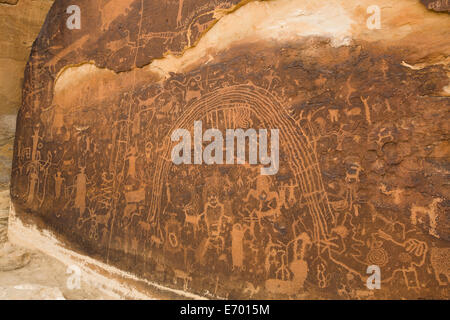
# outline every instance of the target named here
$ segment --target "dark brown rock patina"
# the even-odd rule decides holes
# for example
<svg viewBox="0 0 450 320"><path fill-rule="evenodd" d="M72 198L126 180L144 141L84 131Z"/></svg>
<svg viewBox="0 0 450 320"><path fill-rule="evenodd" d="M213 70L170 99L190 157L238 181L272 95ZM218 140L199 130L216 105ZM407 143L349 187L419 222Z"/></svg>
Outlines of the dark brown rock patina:
<svg viewBox="0 0 450 320"><path fill-rule="evenodd" d="M236 10L239 1L122 1L120 6L100 1L80 1L84 24L81 30L67 30L63 16L69 1L56 1L34 46L26 74L23 103L18 120L11 191L19 218L50 230L71 248L157 283L203 295L230 298L448 298L449 225L448 220L449 101L445 88L448 84L448 62L444 54L449 47L441 30L432 21L443 18L418 6L415 24L424 23L430 39L418 42L419 26L406 35L396 19L383 24L385 39L361 27L352 29L353 41L336 45L333 39L314 33L284 41L256 38L250 43L243 40L216 52L203 51L199 41L219 17ZM175 165L171 159L173 131L181 128L193 132L194 121L202 121L204 129L279 129L279 171L271 176L261 175L259 165ZM169 52L182 56L198 42L198 52L209 52L186 67L171 69L161 76L152 61L170 61ZM381 269L381 289L372 291L366 287L367 267L374 265ZM347 8L356 22L361 10Z"/></svg>

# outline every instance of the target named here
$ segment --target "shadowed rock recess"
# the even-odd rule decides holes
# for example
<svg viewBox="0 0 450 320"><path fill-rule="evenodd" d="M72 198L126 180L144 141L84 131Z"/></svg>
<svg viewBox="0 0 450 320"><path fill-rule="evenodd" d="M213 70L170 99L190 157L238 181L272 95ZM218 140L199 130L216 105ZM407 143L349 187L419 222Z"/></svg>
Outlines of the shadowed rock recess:
<svg viewBox="0 0 450 320"><path fill-rule="evenodd" d="M11 192L15 213L10 233L20 226L50 235L62 246L151 283L211 298L339 298L350 299L413 298L449 299L450 264L449 173L450 16L427 9L419 0L321 1L293 0L256 1L220 0L85 0L75 1L56 0L35 43L27 67L15 141ZM260 175L261 165L239 164L173 164L170 153L177 144L170 139L176 129L187 129L193 137L194 121L202 121L203 132L214 127L223 133L228 129L279 129L279 171L273 175ZM366 284L368 266L379 266L381 273L381 289L369 290ZM67 8L76 2L80 9L81 29L67 28Z"/></svg>

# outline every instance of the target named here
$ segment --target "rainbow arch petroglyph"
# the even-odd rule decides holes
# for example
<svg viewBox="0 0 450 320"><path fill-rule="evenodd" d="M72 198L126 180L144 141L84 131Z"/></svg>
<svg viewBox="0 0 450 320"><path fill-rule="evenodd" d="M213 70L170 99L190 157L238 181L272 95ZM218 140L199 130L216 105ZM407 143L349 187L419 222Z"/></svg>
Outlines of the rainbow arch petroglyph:
<svg viewBox="0 0 450 320"><path fill-rule="evenodd" d="M432 28L434 23L446 24L442 16L400 0L385 16L380 30L367 29L366 2L316 2L309 8L305 1L255 2L235 8L237 1L172 1L164 29L147 22L157 13L148 14L146 1L131 1L118 12L93 14L97 1L79 5L93 15L89 30L102 30L88 33L82 27L72 40L63 26L46 25L29 61L24 86L24 102L19 114L11 189L17 218L49 231L71 248L152 282L210 297L241 298L389 298L448 297L448 274L445 270L448 253L448 191L446 185L448 118L448 61L441 54L448 48L443 28ZM180 128L192 132L194 121L202 121L204 129L278 129L280 146L279 172L272 176L260 175L260 165L173 165L171 133ZM273 18L306 24L301 34L290 29L274 40L265 25L252 31L231 28L243 15L261 17L274 24ZM366 286L367 268L375 265L381 269L381 290L371 290ZM406 7L416 14L408 32L393 22ZM329 13L327 5L339 7L340 19L328 19L322 30L314 21L322 21ZM128 31L127 45L119 46L116 37L120 24ZM416 33L422 23L431 36L418 42ZM292 6L304 6L304 14L292 17L287 13ZM49 17L54 18L65 9L57 1ZM232 41L220 32L227 30L242 41ZM331 24L335 23L340 35L327 34ZM103 56L93 50L94 43L99 46ZM115 21L103 21L109 13Z"/></svg>

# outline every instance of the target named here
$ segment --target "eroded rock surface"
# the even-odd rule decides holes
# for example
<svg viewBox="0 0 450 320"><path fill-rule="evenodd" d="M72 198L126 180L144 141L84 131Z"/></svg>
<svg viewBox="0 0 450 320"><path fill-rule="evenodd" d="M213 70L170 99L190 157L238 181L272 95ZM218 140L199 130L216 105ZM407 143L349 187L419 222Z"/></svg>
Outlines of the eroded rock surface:
<svg viewBox="0 0 450 320"><path fill-rule="evenodd" d="M79 300L94 299L99 300L106 299L107 300L124 298L110 291L106 292L99 283L88 281L82 276L80 281L72 279L74 276L73 270L55 259L37 251L31 251L8 243L6 244L0 244L0 300L60 300L64 299L71 300ZM7 260L9 268L5 268L6 262ZM24 259L24 255L26 255L26 264Z"/></svg>
<svg viewBox="0 0 450 320"><path fill-rule="evenodd" d="M22 89L24 71L31 49L32 43L38 34L41 28L48 10L53 2L53 0L21 0L20 2L16 0L6 0L0 1L0 76L0 191L8 189L11 174L12 153L17 112L21 105Z"/></svg>
<svg viewBox="0 0 450 320"><path fill-rule="evenodd" d="M9 190L3 190L5 191L0 191L0 244L4 243L7 239L7 235L8 219L10 207L10 194Z"/></svg>
<svg viewBox="0 0 450 320"><path fill-rule="evenodd" d="M2 31L0 34L0 45L2 49L0 52L0 115L9 114L14 114L20 106L21 102L21 90L24 70L29 56L32 44L39 32L49 9L53 2L52 0L21 0L19 1L0 1L0 26Z"/></svg>
<svg viewBox="0 0 450 320"><path fill-rule="evenodd" d="M450 1L448 0L421 0L422 3L427 6L428 9L433 10L439 12L446 12L450 13Z"/></svg>
<svg viewBox="0 0 450 320"><path fill-rule="evenodd" d="M22 249L18 249L13 246L9 243L5 243L0 245L0 272L5 272L20 269L27 265L30 261L30 254Z"/></svg>
<svg viewBox="0 0 450 320"><path fill-rule="evenodd" d="M164 285L210 297L245 298L449 298L450 227L448 214L449 122L449 16L436 13L413 1L379 1L378 8L370 1L210 1L115 1L79 1L81 29L67 29L67 1L56 1L33 48L25 76L24 101L18 118L12 178L12 199L19 218L49 231L74 249L144 278ZM186 129L193 135L195 121L202 121L203 132L214 127L224 134L227 129L279 129L279 167L275 175L261 175L261 165L174 164L170 156L177 143L170 139L176 129ZM381 269L381 290L370 290L366 287L367 267L375 265Z"/></svg>
<svg viewBox="0 0 450 320"><path fill-rule="evenodd" d="M66 300L60 290L56 288L52 288L48 287L29 284L24 284L11 287L0 287L0 299L5 298L9 300Z"/></svg>

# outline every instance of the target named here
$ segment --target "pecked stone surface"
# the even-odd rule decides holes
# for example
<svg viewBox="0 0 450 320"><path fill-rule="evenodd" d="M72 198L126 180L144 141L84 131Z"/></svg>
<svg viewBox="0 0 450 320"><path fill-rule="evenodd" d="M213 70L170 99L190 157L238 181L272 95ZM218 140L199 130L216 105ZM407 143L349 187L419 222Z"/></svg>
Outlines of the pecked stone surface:
<svg viewBox="0 0 450 320"><path fill-rule="evenodd" d="M246 1L120 1L79 1L81 29L66 28L68 0L55 1L34 47L25 73L24 100L19 113L15 144L11 193L17 216L24 222L51 232L68 247L156 283L209 297L230 298L360 298L449 298L450 227L448 214L449 124L449 16L431 11L417 1L380 1L374 9L372 1L308 1L304 0ZM204 129L279 129L279 170L273 175L261 175L261 165L174 164L170 158L176 143L171 140L172 132L184 128L193 134L195 121L201 121ZM381 269L381 289L371 291L366 286L367 268L374 265Z"/></svg>

